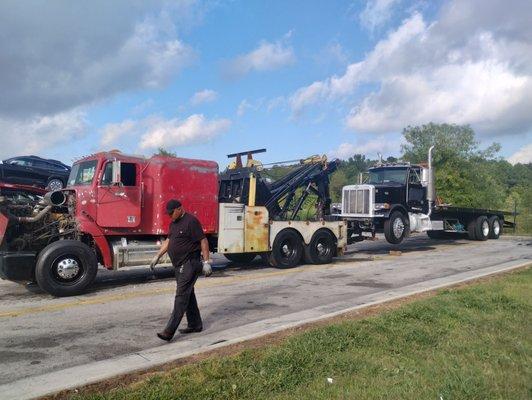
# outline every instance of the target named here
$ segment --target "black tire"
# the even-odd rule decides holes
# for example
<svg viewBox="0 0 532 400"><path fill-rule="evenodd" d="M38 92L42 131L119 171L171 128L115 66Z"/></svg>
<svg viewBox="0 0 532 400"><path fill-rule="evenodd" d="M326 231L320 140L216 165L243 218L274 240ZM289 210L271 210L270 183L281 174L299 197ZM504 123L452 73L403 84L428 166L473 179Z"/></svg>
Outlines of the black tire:
<svg viewBox="0 0 532 400"><path fill-rule="evenodd" d="M327 264L331 263L336 249L336 243L332 234L327 230L320 229L314 233L309 244L304 246L304 258L306 263L311 264Z"/></svg>
<svg viewBox="0 0 532 400"><path fill-rule="evenodd" d="M408 233L408 223L406 218L404 214L399 211L394 211L384 222L384 231L385 237L388 242L392 244L397 244L401 243Z"/></svg>
<svg viewBox="0 0 532 400"><path fill-rule="evenodd" d="M502 225L499 218L497 216L493 216L489 218L489 225L490 229L489 234L489 239L498 239L502 233Z"/></svg>
<svg viewBox="0 0 532 400"><path fill-rule="evenodd" d="M488 218L485 216L479 216L468 224L468 234L469 238L473 240L484 241L488 239L490 230ZM472 232L474 232L474 240L472 237Z"/></svg>
<svg viewBox="0 0 532 400"><path fill-rule="evenodd" d="M269 258L269 265L279 268L289 268L294 267L300 263L303 253L303 243L299 234L295 231L291 229L285 229L278 233L273 243Z"/></svg>
<svg viewBox="0 0 532 400"><path fill-rule="evenodd" d="M54 296L58 297L75 295L83 292L94 280L96 276L98 263L96 255L90 247L81 242L74 240L61 240L52 243L43 249L39 255L37 260L35 274L36 280L40 288ZM71 272L67 268L72 268Z"/></svg>
<svg viewBox="0 0 532 400"><path fill-rule="evenodd" d="M255 259L256 255L255 253L233 253L229 254L224 254L225 257L230 261L236 264L243 264L252 262Z"/></svg>
<svg viewBox="0 0 532 400"><path fill-rule="evenodd" d="M60 190L64 188L64 183L61 179L57 178L52 178L48 180L46 187L47 190L54 191Z"/></svg>

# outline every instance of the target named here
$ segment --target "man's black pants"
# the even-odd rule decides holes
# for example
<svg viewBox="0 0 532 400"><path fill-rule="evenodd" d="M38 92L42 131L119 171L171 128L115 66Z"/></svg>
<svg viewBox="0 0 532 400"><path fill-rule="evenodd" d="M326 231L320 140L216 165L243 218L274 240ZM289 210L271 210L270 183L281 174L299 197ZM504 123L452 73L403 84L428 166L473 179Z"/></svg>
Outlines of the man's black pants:
<svg viewBox="0 0 532 400"><path fill-rule="evenodd" d="M202 328L202 322L194 291L194 285L198 277L202 271L202 265L199 258L194 258L187 261L179 267L175 267L175 274L177 286L173 311L165 329L169 333L175 333L185 313L186 313L189 328Z"/></svg>

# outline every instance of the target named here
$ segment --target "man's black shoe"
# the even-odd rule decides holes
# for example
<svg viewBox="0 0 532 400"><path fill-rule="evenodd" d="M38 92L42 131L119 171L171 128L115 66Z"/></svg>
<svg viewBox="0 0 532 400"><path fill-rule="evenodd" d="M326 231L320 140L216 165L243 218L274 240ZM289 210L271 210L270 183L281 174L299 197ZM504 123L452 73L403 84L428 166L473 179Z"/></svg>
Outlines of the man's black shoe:
<svg viewBox="0 0 532 400"><path fill-rule="evenodd" d="M165 330L162 332L158 332L157 335L160 339L167 341L171 341L174 335L170 333Z"/></svg>
<svg viewBox="0 0 532 400"><path fill-rule="evenodd" d="M200 332L204 329L201 327L197 328L193 328L187 327L188 328L180 329L179 328L179 332L183 334L187 334Z"/></svg>

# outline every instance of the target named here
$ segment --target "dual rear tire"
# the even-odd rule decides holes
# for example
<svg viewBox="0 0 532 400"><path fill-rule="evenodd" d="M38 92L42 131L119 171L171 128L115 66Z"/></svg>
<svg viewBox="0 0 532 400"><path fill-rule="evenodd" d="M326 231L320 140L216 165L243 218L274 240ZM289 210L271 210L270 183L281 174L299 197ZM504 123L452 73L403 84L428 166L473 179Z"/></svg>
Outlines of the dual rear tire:
<svg viewBox="0 0 532 400"><path fill-rule="evenodd" d="M502 226L500 221L497 216L492 216L489 218L486 216L480 216L468 222L468 236L470 240L474 240L483 241L490 239L498 239L502 231Z"/></svg>
<svg viewBox="0 0 532 400"><path fill-rule="evenodd" d="M331 262L336 250L336 241L333 235L327 229L320 229L314 233L308 245L305 245L302 238L298 232L292 229L285 229L277 234L274 240L268 261L271 266L279 268L291 268L297 266L303 258L307 264L326 264Z"/></svg>

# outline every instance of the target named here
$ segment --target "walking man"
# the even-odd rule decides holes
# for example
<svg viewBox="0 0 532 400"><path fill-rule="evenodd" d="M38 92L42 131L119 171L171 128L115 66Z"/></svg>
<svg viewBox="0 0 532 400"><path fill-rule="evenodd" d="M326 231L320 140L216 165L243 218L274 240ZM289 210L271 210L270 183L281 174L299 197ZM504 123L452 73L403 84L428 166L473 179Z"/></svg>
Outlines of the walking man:
<svg viewBox="0 0 532 400"><path fill-rule="evenodd" d="M172 219L168 232L168 237L163 243L159 251L150 264L152 271L163 255L167 252L174 267L177 286L173 311L165 328L162 332L156 333L159 338L169 342L173 337L185 313L187 318L188 328L178 330L185 334L202 331L203 326L194 291L194 285L202 270L207 277L212 273L210 263L208 242L201 225L196 217L185 212L180 201L171 199L166 205L166 210ZM200 254L203 259L203 266L200 260Z"/></svg>

